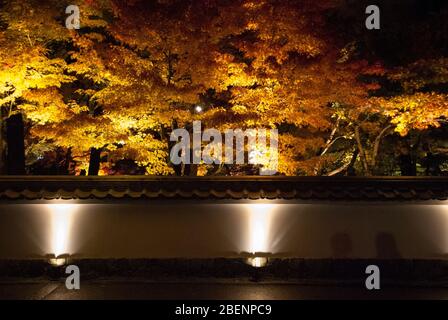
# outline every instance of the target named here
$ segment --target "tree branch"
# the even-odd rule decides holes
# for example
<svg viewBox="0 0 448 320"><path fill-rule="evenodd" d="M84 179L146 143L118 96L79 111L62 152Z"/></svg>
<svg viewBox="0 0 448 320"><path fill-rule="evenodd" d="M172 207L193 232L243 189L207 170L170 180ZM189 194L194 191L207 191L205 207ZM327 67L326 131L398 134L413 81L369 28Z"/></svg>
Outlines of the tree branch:
<svg viewBox="0 0 448 320"><path fill-rule="evenodd" d="M356 147L352 154L352 156L349 162L348 162L339 168L336 169L327 174L327 176L334 176L344 171L347 171L355 162L358 155L358 150L357 152Z"/></svg>
<svg viewBox="0 0 448 320"><path fill-rule="evenodd" d="M378 154L381 141L388 131L393 128L393 125L390 125L388 126L382 130L375 140L373 153L372 156L372 167L375 167L376 165L376 159Z"/></svg>
<svg viewBox="0 0 448 320"><path fill-rule="evenodd" d="M339 127L340 120L338 119L335 126L332 131L330 135L329 139L327 139L324 150L321 152L320 157L326 154L326 153L329 149L334 143L338 138L335 140L334 141L334 136L335 136ZM315 175L317 175L321 163L321 159L319 159L315 166L313 171Z"/></svg>

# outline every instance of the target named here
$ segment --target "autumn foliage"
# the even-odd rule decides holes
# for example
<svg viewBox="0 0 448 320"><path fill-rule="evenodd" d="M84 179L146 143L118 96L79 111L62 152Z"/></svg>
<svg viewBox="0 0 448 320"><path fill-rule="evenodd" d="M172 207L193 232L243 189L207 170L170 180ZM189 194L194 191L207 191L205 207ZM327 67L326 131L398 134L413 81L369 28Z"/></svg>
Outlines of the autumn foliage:
<svg viewBox="0 0 448 320"><path fill-rule="evenodd" d="M8 118L16 114L22 115L25 130L26 164L29 172L52 164L65 166L66 174L121 174L178 175L251 174L255 171L249 166L205 165L177 168L169 162L170 132L177 128L191 129L192 121L199 120L208 128L277 128L279 132L279 173L287 175L395 174L401 167L401 174L409 174L403 167L407 156L425 160L429 152L445 153L439 139L430 134L443 129L448 115L448 60L440 50L423 55L417 52L411 61L394 62L385 53L369 51L367 47L377 40L340 32L341 28L352 28L341 16L349 15L343 1L273 0L167 0L25 1L5 0L0 3L0 104L2 120L1 155L7 153L5 131ZM64 23L66 5L77 4L81 10L81 30L66 30Z"/></svg>

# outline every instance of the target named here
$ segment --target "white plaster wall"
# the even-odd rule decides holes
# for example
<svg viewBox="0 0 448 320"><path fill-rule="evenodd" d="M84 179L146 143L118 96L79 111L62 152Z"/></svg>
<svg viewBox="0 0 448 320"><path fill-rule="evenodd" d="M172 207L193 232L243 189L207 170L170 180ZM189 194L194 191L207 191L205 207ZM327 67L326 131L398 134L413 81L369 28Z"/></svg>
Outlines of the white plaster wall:
<svg viewBox="0 0 448 320"><path fill-rule="evenodd" d="M232 203L189 201L180 202L85 203L79 201L70 209L64 209L71 218L70 229L64 231L67 236L67 252L81 258L188 258L232 257L243 251L250 251L251 217L259 209L257 201L245 203ZM345 204L338 203L314 204L303 204L291 202L283 202L270 206L264 223L266 239L265 251L288 257L327 258L393 258L448 259L448 205L359 203ZM26 204L0 203L0 259L32 259L51 254L54 247L52 219L54 213L53 202Z"/></svg>

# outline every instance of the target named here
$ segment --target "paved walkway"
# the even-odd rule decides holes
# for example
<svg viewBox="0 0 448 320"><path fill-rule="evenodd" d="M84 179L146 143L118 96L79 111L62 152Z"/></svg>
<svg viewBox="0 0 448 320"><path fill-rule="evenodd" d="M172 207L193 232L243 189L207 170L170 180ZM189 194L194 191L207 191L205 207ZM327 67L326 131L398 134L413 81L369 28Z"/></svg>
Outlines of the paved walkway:
<svg viewBox="0 0 448 320"><path fill-rule="evenodd" d="M217 299L252 300L281 300L324 299L348 299L352 300L365 299L441 299L448 300L448 288L384 288L378 291L372 292L360 287L312 286L284 283L253 283L245 281L181 282L173 282L159 283L121 279L111 279L107 280L83 281L80 290L73 291L67 290L63 281L29 280L0 281L0 299L53 300L64 299L149 299L204 299L213 300Z"/></svg>

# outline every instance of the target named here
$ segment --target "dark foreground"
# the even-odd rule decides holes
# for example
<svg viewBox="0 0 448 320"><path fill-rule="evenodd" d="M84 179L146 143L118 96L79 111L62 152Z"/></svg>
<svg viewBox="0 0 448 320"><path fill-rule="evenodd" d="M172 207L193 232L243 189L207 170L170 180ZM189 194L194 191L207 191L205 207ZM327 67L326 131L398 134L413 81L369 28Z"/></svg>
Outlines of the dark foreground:
<svg viewBox="0 0 448 320"><path fill-rule="evenodd" d="M273 259L265 268L254 268L248 265L241 259L216 259L194 260L173 259L167 260L73 260L69 263L78 266L80 271L80 290L68 290L64 282L67 276L65 266L53 267L46 261L0 261L0 299L50 300L93 299L184 300L311 300L332 299L359 300L382 299L409 299L416 300L425 299L448 300L448 261L394 260L318 260L296 259ZM370 291L365 288L366 266L376 264L381 270L381 289Z"/></svg>
<svg viewBox="0 0 448 320"><path fill-rule="evenodd" d="M240 281L234 280L218 280L183 282L150 282L143 280L114 279L98 280L90 280L82 282L80 290L67 290L63 280L54 281L43 279L30 280L26 279L12 279L0 281L0 299L5 300L17 299L36 300L113 299L161 300L165 299L174 300L230 300L308 300L335 299L348 300L385 299L427 299L448 300L448 288L408 287L384 287L377 291L369 291L358 285L347 286L323 285L308 285L276 282L256 283L244 280Z"/></svg>

